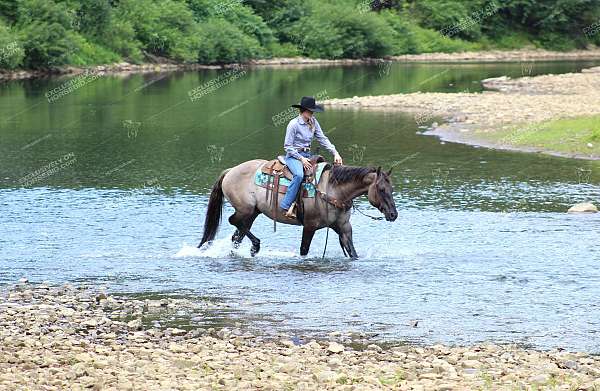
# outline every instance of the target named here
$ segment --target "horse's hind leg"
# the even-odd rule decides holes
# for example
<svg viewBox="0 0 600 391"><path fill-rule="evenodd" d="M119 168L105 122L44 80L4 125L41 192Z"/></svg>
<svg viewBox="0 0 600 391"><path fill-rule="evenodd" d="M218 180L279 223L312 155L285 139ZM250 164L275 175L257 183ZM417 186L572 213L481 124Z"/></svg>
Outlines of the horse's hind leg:
<svg viewBox="0 0 600 391"><path fill-rule="evenodd" d="M240 245L245 235L241 233L239 229L236 229L236 230L232 236L232 240L233 246L235 249L239 248Z"/></svg>
<svg viewBox="0 0 600 391"><path fill-rule="evenodd" d="M251 256L254 257L260 250L260 239L259 239L255 236L248 230L246 234L251 241L252 243L251 252Z"/></svg>
<svg viewBox="0 0 600 391"><path fill-rule="evenodd" d="M230 224L234 225L237 229L232 237L232 241L235 249L239 246L244 237L247 236L250 240L252 242L251 255L254 256L259 252L260 248L260 240L249 231L253 223L256 218L260 213L256 208L252 213L248 214L243 214L236 211L229 219Z"/></svg>

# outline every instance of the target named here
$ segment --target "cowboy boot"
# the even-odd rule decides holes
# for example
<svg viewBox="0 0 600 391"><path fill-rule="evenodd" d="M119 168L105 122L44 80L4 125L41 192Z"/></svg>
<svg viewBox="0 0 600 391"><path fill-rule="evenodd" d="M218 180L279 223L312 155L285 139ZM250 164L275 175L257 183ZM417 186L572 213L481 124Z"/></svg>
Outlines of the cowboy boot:
<svg viewBox="0 0 600 391"><path fill-rule="evenodd" d="M292 219L296 219L297 215L296 214L296 202L294 201L289 208L284 214L284 216Z"/></svg>

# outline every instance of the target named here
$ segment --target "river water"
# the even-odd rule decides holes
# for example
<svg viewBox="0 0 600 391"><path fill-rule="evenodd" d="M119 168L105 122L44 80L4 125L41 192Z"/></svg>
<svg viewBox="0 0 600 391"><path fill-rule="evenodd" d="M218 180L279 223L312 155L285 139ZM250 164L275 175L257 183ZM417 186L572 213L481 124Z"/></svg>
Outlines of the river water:
<svg viewBox="0 0 600 391"><path fill-rule="evenodd" d="M514 342L542 348L558 347L600 353L600 284L599 215L566 215L569 205L599 198L600 163L442 143L436 138L422 135L413 115L328 110L318 116L323 128L341 152L347 164L393 166L399 218L395 222L375 221L356 213L352 218L359 261L346 260L332 232L324 260L325 231L318 231L307 259L299 257L300 228L280 225L275 237L270 220L260 216L252 231L263 241L260 255L250 259L248 242L232 254L229 238L233 230L225 220L214 246L205 252L197 250L209 189L222 169L253 158L269 158L281 152L284 126L277 123L289 105L305 94L332 98L420 91L481 91L480 79L504 75L515 76L576 71L595 64L579 62L537 63L518 64L383 64L367 66L273 69L222 70L89 78L81 82L75 90L50 103L45 93L64 84L68 79L17 81L0 84L0 284L8 285L25 276L31 281L99 285L121 294L184 296L223 303L227 309L208 314L184 314L189 325L239 325L271 334L316 337L335 331L365 333L381 341L464 344L481 341ZM187 92L212 80L223 85L192 102ZM377 215L364 198L357 203L366 213Z"/></svg>

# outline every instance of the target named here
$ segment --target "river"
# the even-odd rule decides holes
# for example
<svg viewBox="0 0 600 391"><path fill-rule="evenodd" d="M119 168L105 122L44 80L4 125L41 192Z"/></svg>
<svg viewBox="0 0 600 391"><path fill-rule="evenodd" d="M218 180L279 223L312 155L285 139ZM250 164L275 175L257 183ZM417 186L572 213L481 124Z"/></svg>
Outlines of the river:
<svg viewBox="0 0 600 391"><path fill-rule="evenodd" d="M544 349L558 347L600 353L600 284L599 215L569 215L564 212L574 203L598 199L600 163L533 154L493 150L443 142L423 134L413 114L329 110L319 115L319 121L348 164L392 166L399 217L395 222L375 221L355 213L352 218L359 261L345 259L332 232L324 260L325 230L317 232L308 258L299 257L300 228L280 225L275 236L270 221L260 216L252 231L263 241L260 255L250 259L248 242L232 254L229 238L233 230L225 221L212 249L197 251L209 190L221 170L251 158L270 158L281 152L287 107L304 95L335 98L420 91L481 91L480 79L508 75L513 77L576 71L598 63L581 62L493 64L389 64L303 68L261 68L121 76L87 77L68 94L50 102L46 94L69 80L61 78L16 81L0 84L0 285L14 284L21 276L35 282L99 285L119 294L184 296L225 303L228 309L207 314L175 313L170 320L193 326L240 325L269 334L316 337L340 330L364 333L377 340L428 343L469 344L481 341L514 342ZM356 203L365 213L377 215L364 198ZM188 92L204 85L203 93L192 102ZM425 115L427 123L439 120Z"/></svg>

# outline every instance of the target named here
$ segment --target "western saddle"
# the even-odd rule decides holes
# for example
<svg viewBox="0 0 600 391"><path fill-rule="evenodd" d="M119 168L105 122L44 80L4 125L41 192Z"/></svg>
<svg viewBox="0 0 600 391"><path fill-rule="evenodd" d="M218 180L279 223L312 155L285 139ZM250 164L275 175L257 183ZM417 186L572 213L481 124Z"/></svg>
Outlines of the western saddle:
<svg viewBox="0 0 600 391"><path fill-rule="evenodd" d="M278 194L280 191L280 179L282 176L292 181L293 175L285 163L285 156L278 156L277 158L270 161L263 165L261 169L262 173L269 175L269 182L266 186L267 190L266 195L268 201L269 195L269 190L271 189L271 203L273 207L273 216L276 216L278 212ZM309 158L311 165L311 169L304 168L304 176L303 183L314 183L315 177L315 172L318 163L325 162L325 159L320 155L313 155ZM300 202L303 192L303 186L299 189L296 200ZM276 233L276 218L274 218L274 230ZM295 206L294 204L290 209L294 210ZM272 180L272 185L270 182Z"/></svg>
<svg viewBox="0 0 600 391"><path fill-rule="evenodd" d="M261 171L266 174L274 176L279 176L283 175L286 179L292 180L293 175L287 166L285 162L285 157L281 155L276 158L264 164ZM303 182L313 182L316 168L318 163L325 162L325 159L320 155L312 155L309 159L312 167L313 168L309 169L304 168L304 178Z"/></svg>

